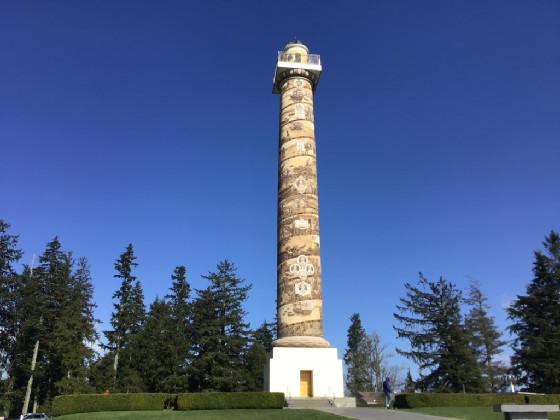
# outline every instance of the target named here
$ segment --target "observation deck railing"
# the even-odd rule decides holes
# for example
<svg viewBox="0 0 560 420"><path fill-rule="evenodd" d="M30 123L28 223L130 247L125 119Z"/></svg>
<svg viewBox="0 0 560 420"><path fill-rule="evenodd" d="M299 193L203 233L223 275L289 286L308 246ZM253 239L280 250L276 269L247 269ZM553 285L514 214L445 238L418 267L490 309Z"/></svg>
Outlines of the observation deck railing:
<svg viewBox="0 0 560 420"><path fill-rule="evenodd" d="M315 65L321 65L320 55L316 54L307 54L293 53L289 53L282 51L278 51L278 63L295 63Z"/></svg>

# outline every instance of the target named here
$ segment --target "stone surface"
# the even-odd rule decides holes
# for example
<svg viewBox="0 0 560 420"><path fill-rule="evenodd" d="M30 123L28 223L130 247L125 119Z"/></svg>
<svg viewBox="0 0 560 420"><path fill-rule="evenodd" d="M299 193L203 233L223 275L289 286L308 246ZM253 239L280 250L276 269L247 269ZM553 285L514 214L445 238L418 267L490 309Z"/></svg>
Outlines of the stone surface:
<svg viewBox="0 0 560 420"><path fill-rule="evenodd" d="M549 404L540 405L538 404L502 404L500 405L494 406L494 410L498 412L559 412L559 405Z"/></svg>
<svg viewBox="0 0 560 420"><path fill-rule="evenodd" d="M278 198L277 291L277 308L278 338L273 344L273 351L265 369L265 385L268 391L284 392L286 398L297 397L311 389L313 397L343 398L343 373L342 362L337 356L337 352L323 337L321 264L320 255L320 235L318 209L316 151L314 128L313 95L321 70L319 56L308 55L309 49L299 42L290 42L279 55L274 78L273 93L280 93L280 108Z"/></svg>
<svg viewBox="0 0 560 420"><path fill-rule="evenodd" d="M504 412L504 420L544 420L548 419L548 412L559 412L559 405L544 405L522 404L503 404L494 406L494 411L499 412Z"/></svg>
<svg viewBox="0 0 560 420"><path fill-rule="evenodd" d="M383 392L359 392L359 395L363 401L364 401L368 404L374 405L376 404L385 406L385 396Z"/></svg>
<svg viewBox="0 0 560 420"><path fill-rule="evenodd" d="M320 398L314 397L316 398L297 398L293 397L286 400L288 409L316 409L327 408L332 407L332 400L326 397Z"/></svg>
<svg viewBox="0 0 560 420"><path fill-rule="evenodd" d="M310 398L298 397L292 397L286 401L287 403L287 408L292 409L316 409L336 407L341 408L352 408L356 407L356 399L352 397L329 398L323 397L314 397Z"/></svg>
<svg viewBox="0 0 560 420"><path fill-rule="evenodd" d="M415 413L399 411L400 410L393 410L370 408L337 408L333 407L329 408L325 407L326 408L316 408L319 410L353 419L366 420L451 420L448 418L431 416Z"/></svg>
<svg viewBox="0 0 560 420"><path fill-rule="evenodd" d="M290 336L288 337L280 338L274 342L274 347L310 347L323 348L330 347L330 343L321 337L309 336Z"/></svg>
<svg viewBox="0 0 560 420"><path fill-rule="evenodd" d="M356 399L352 397L345 397L343 398L334 398L333 403L334 407L341 408L355 408L356 406Z"/></svg>
<svg viewBox="0 0 560 420"><path fill-rule="evenodd" d="M314 129L313 95L316 79L304 69L296 68L276 75L275 83L278 87L280 98L279 178L278 187L278 218L277 303L278 339L273 345L277 347L328 347L329 343L323 337L322 308L322 294L317 183L316 152ZM288 44L285 53L299 56L300 63L305 63L308 49L300 44ZM305 339L301 337L314 337L314 339Z"/></svg>
<svg viewBox="0 0 560 420"><path fill-rule="evenodd" d="M313 397L334 399L344 397L343 388L343 375L342 360L338 359L336 348L273 347L272 356L268 361L265 370L265 383L269 392L283 392L287 400L300 397L300 371L312 371L312 391Z"/></svg>

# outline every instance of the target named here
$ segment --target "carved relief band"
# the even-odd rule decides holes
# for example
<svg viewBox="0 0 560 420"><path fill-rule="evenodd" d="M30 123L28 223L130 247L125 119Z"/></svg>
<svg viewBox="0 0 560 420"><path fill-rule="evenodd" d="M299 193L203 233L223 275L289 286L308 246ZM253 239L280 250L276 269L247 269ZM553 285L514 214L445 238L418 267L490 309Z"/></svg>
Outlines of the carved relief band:
<svg viewBox="0 0 560 420"><path fill-rule="evenodd" d="M277 346L329 347L328 342L323 338L321 273L316 154L314 127L313 98L314 79L312 74L302 69L293 69L286 73L279 82L280 104L279 172L278 189L278 283L277 297L278 339L273 345Z"/></svg>

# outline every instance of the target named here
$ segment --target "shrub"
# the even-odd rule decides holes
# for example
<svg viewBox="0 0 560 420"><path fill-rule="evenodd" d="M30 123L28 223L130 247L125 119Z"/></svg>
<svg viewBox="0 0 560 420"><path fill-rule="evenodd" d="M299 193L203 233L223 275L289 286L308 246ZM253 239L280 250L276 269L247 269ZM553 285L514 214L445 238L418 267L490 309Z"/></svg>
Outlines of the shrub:
<svg viewBox="0 0 560 420"><path fill-rule="evenodd" d="M221 409L272 409L276 408L281 409L284 405L284 393L254 392L233 392L229 393L223 392L204 392L202 393L187 393L179 394L177 400L177 410L184 410Z"/></svg>
<svg viewBox="0 0 560 420"><path fill-rule="evenodd" d="M531 394L525 396L529 399L528 400L529 404L560 404L560 394L556 394L536 395L529 395Z"/></svg>
<svg viewBox="0 0 560 420"><path fill-rule="evenodd" d="M55 398L53 404L53 414L57 416L69 414L88 412L113 411L152 410L162 410L166 408L174 408L177 395L172 394L156 393L131 393L129 394L111 394L107 395L97 394L86 394L64 395Z"/></svg>
<svg viewBox="0 0 560 420"><path fill-rule="evenodd" d="M469 407L474 406L490 406L507 403L514 403L523 404L527 402L526 396L518 394L501 394L497 393L491 394L448 393L431 393L427 392L423 393L397 394L395 400L395 407L400 408L440 407L447 406Z"/></svg>

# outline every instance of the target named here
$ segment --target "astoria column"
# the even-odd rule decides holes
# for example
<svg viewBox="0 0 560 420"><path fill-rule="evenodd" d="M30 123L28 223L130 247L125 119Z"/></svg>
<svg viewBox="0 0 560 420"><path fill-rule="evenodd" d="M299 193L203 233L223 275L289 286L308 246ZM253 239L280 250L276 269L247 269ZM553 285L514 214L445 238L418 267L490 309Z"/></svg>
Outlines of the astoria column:
<svg viewBox="0 0 560 420"><path fill-rule="evenodd" d="M292 40L278 54L273 82L273 92L280 95L279 157L278 180L277 318L278 326L278 337L267 360L264 375L265 390L284 393L290 406L293 398L329 398L335 405L344 400L343 365L336 348L330 346L323 336L321 264L318 207L316 151L315 141L313 99L322 69L320 57L311 53L301 41Z"/></svg>
<svg viewBox="0 0 560 420"><path fill-rule="evenodd" d="M279 54L274 79L273 92L280 94L279 164L278 183L278 235L277 258L277 306L278 338L272 345L276 347L329 347L329 343L323 338L321 272L316 153L314 126L313 96L322 69L319 55L309 54L309 50L301 41L293 40Z"/></svg>

